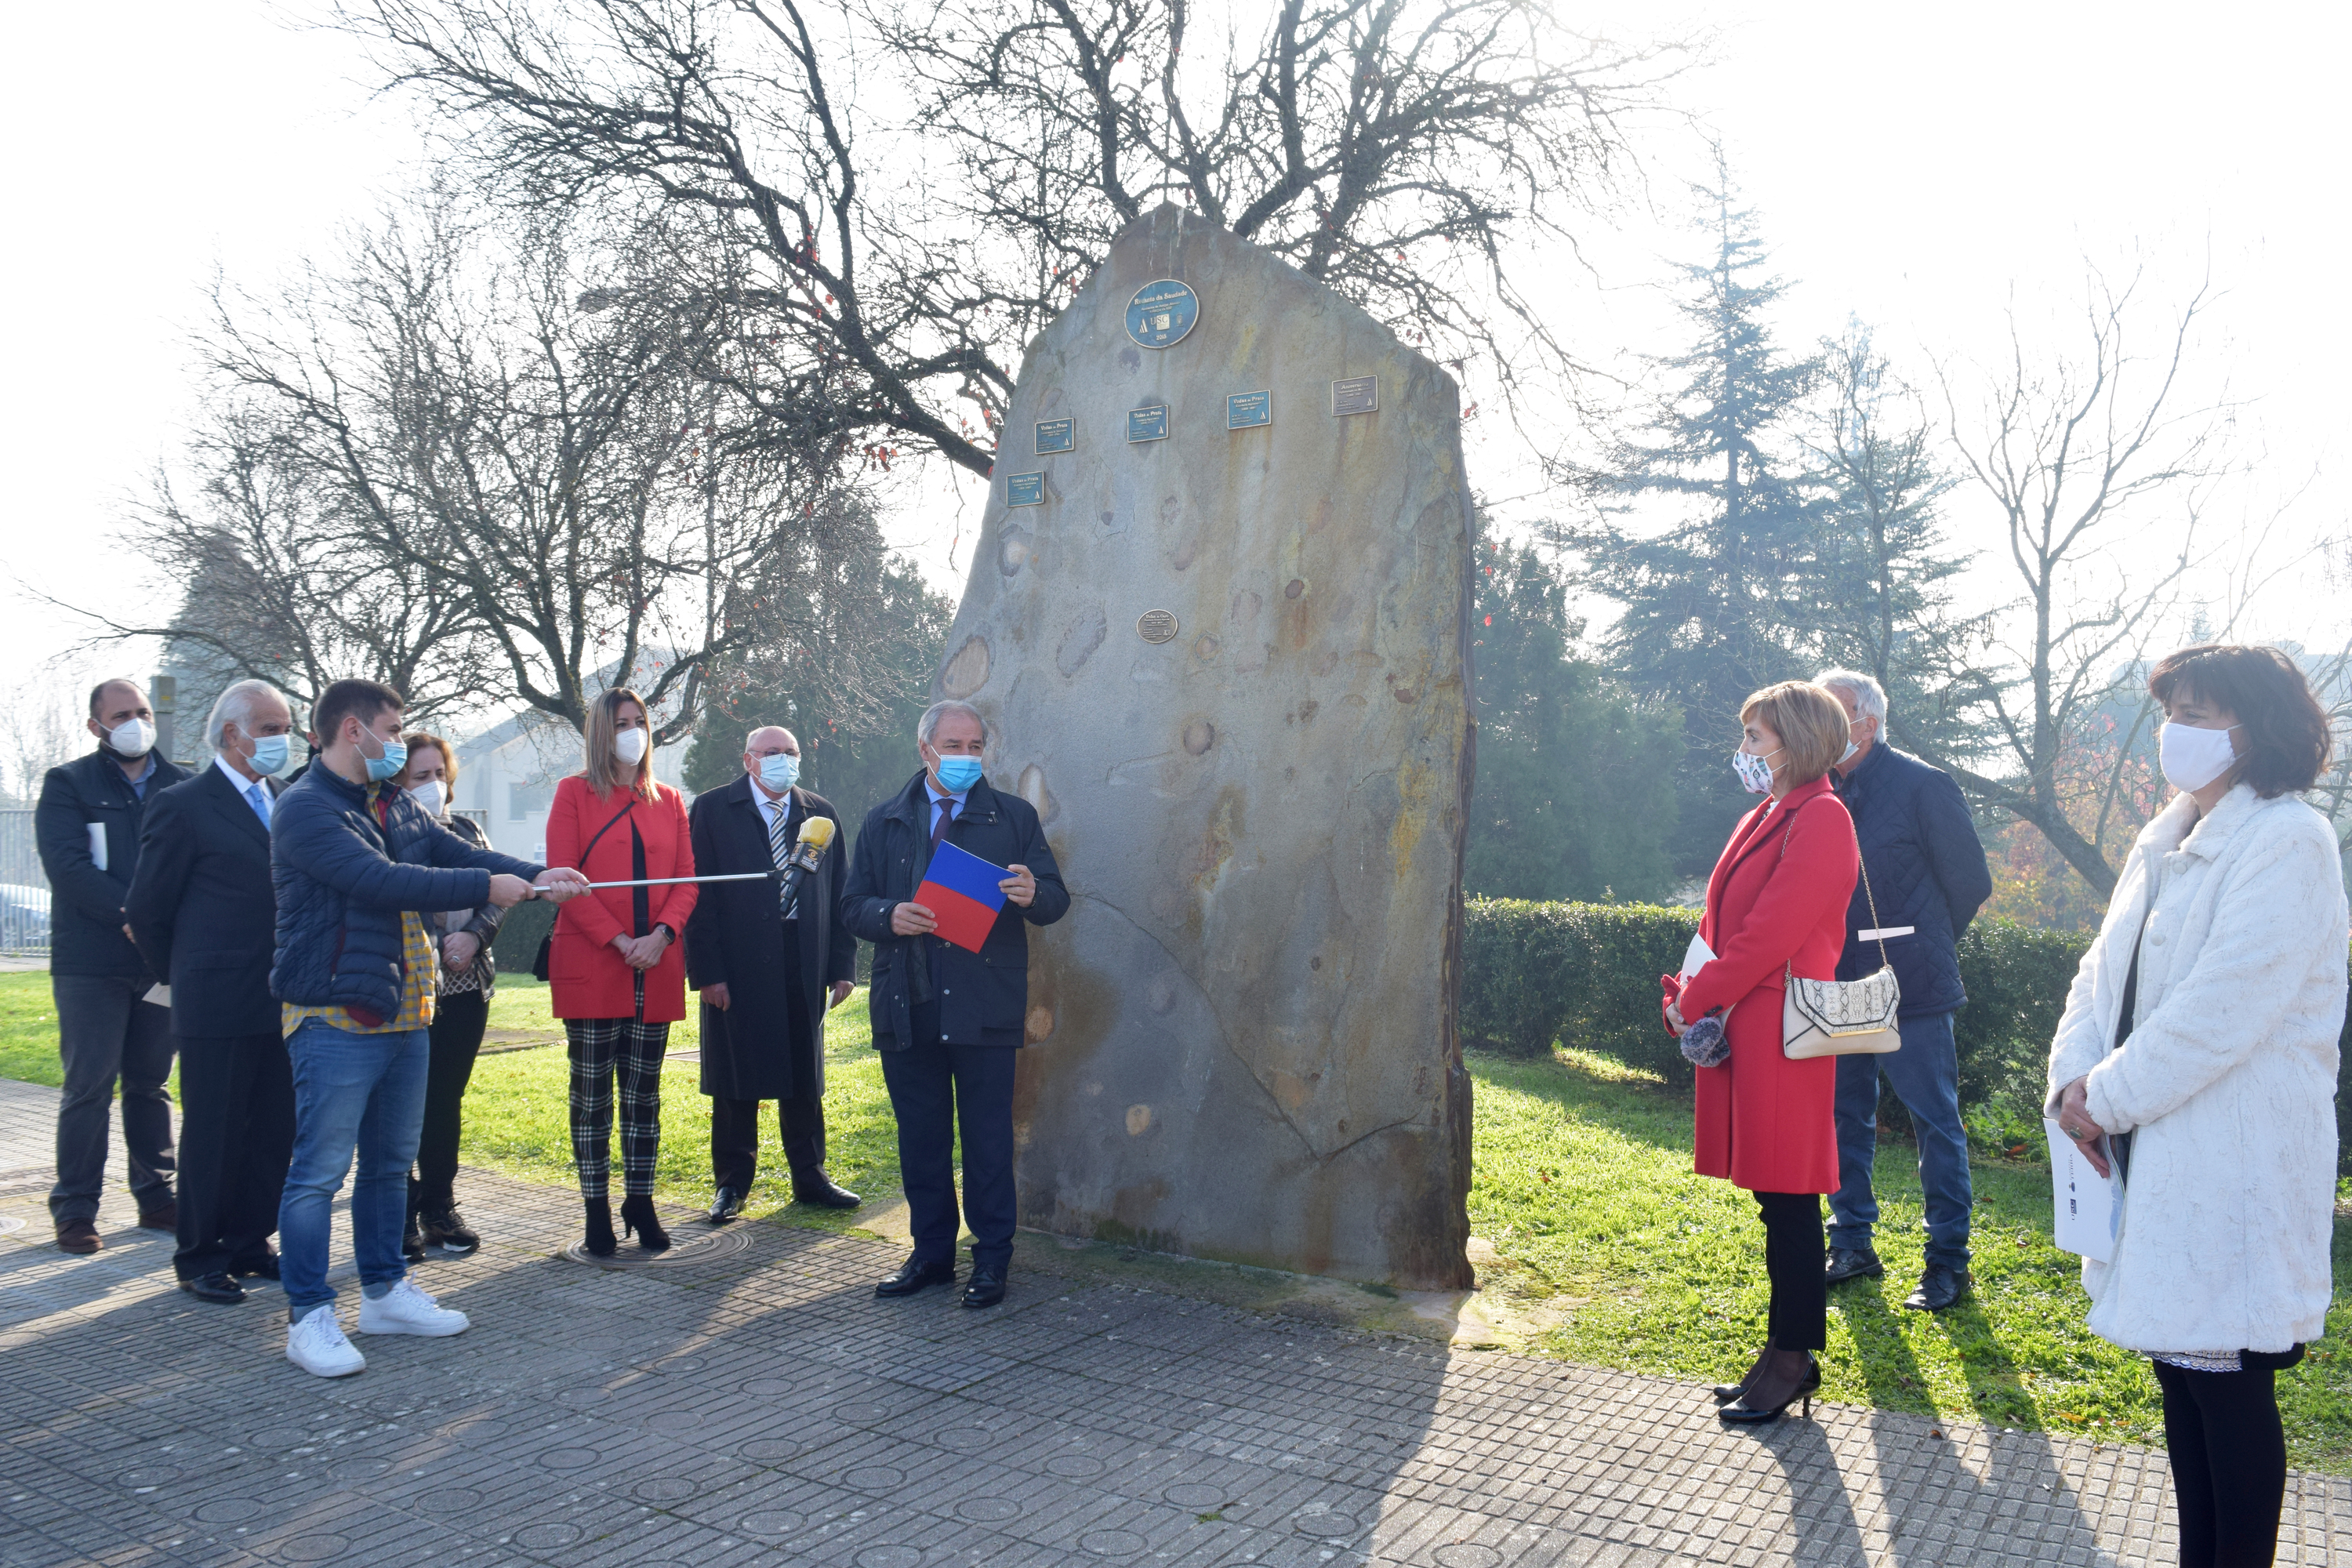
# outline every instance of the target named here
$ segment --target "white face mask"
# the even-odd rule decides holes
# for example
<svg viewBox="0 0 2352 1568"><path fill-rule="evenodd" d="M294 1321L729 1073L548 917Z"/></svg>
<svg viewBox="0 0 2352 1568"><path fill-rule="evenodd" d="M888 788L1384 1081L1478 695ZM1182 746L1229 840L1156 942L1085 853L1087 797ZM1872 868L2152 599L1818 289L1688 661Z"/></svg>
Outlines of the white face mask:
<svg viewBox="0 0 2352 1568"><path fill-rule="evenodd" d="M625 765L635 767L646 754L649 732L643 729L632 729L616 732L614 746L614 753Z"/></svg>
<svg viewBox="0 0 2352 1568"><path fill-rule="evenodd" d="M409 795L427 816L437 818L445 816L447 804L446 786L437 779L415 785L408 791Z"/></svg>
<svg viewBox="0 0 2352 1568"><path fill-rule="evenodd" d="M2195 792L2222 776L2237 761L2230 735L2238 725L2220 730L2200 728L2167 721L2159 731L2159 753L2161 771L2168 783L2182 792Z"/></svg>
<svg viewBox="0 0 2352 1568"><path fill-rule="evenodd" d="M148 720L132 718L115 727L108 733L107 745L119 755L130 758L142 757L152 749L156 736L156 727Z"/></svg>

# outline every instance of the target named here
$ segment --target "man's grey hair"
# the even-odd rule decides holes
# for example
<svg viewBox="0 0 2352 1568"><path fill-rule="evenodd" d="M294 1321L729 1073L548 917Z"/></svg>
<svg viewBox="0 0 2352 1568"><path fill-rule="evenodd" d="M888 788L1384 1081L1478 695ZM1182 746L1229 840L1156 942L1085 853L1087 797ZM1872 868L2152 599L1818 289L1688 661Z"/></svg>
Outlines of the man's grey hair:
<svg viewBox="0 0 2352 1568"><path fill-rule="evenodd" d="M291 704L277 688L263 679L248 679L231 683L221 694L211 710L205 731L209 749L218 752L222 748L226 723L236 722L248 740L252 739L254 713L263 699L274 699L287 704L290 715Z"/></svg>
<svg viewBox="0 0 2352 1568"><path fill-rule="evenodd" d="M959 713L968 716L980 725L983 745L989 737L989 726L978 709L971 703L958 700L945 700L931 705L922 715L918 727L918 737L920 743L931 743L940 720L949 713Z"/></svg>
<svg viewBox="0 0 2352 1568"><path fill-rule="evenodd" d="M770 723L756 724L746 732L742 751L747 755L753 750L753 742L759 733L768 729L776 729L793 738L797 746L797 736L786 726Z"/></svg>
<svg viewBox="0 0 2352 1568"><path fill-rule="evenodd" d="M1887 702L1885 690L1879 680L1867 674L1844 668L1834 668L1817 675L1812 683L1834 691L1843 691L1851 697L1859 714L1875 719L1881 736L1885 732L1887 718Z"/></svg>

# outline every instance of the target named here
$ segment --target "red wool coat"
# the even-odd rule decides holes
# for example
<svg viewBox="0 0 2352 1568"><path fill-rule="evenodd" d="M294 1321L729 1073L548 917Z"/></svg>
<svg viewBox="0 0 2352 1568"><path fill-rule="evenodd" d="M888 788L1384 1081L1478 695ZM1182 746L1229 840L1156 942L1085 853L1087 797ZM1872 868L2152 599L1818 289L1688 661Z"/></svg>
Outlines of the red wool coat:
<svg viewBox="0 0 2352 1568"><path fill-rule="evenodd" d="M560 782L547 825L546 865L580 868L594 882L635 879L632 831L644 845L646 878L695 876L688 813L678 791L656 782L651 802L620 794L600 800L581 775ZM634 972L611 944L614 936L633 933L633 889L602 889L569 901L559 909L549 956L552 1010L558 1018L627 1018L635 1016ZM644 1021L674 1023L685 1017L683 944L674 940L655 967L646 973ZM699 890L692 882L646 889L650 909L646 927L664 922L681 939ZM627 805L629 818L595 836ZM580 853L593 837L596 841L583 866Z"/></svg>
<svg viewBox="0 0 2352 1568"><path fill-rule="evenodd" d="M1681 1012L1689 1020L1726 1005L1729 1061L1696 1073L1695 1169L1751 1191L1827 1194L1839 1185L1834 1116L1835 1058L1791 1061L1780 1052L1785 965L1801 978L1832 979L1843 945L1843 921L1857 876L1858 852L1850 814L1824 780L1794 787L1775 808L1759 807L1738 825L1710 879L1701 933L1717 955L1680 987Z"/></svg>

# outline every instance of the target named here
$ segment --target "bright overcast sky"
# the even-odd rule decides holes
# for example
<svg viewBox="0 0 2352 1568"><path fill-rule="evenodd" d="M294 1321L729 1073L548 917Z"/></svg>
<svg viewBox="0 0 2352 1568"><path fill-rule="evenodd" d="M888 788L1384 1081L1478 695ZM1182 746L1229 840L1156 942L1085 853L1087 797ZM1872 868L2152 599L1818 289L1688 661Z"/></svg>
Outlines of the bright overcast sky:
<svg viewBox="0 0 2352 1568"><path fill-rule="evenodd" d="M2011 290L2038 313L2078 297L2085 255L2113 268L2144 254L2170 298L2208 265L2222 293L2204 372L2249 400L2269 489L2294 489L2316 468L2292 517L2302 537L2341 531L2352 498L2342 478L2340 367L2352 358L2352 305L2343 286L2341 62L2349 26L2344 6L1998 4L1914 7L1782 2L1694 6L1691 24L1720 30L1713 64L1685 79L1679 98L1721 136L1792 290L1781 331L1799 345L1860 313L1911 365L1990 350ZM17 72L16 239L0 260L0 288L16 321L0 435L8 482L5 558L17 632L9 647L18 675L72 639L69 622L17 592L16 584L140 615L144 573L108 541L148 469L174 446L186 405L183 343L216 268L251 283L331 247L338 225L367 216L416 147L403 110L368 104L363 66L346 39L288 30L257 0L109 6L101 33L79 7L29 6L13 23L18 61L105 61L104 80L67 68ZM1650 138L1651 190L1667 222L1636 222L1599 247L1612 300L1591 328L1597 357L1650 346L1664 258L1691 254L1676 209L1683 178L1706 166L1700 136L1673 128ZM937 478L913 484L892 531L952 590L978 516ZM2267 600L2260 635L2320 637L2335 630L2333 610L2297 592ZM1490 424L1473 431L1473 477L1507 492L1519 468ZM1659 27L1665 7L1622 2L1580 15L1621 36Z"/></svg>

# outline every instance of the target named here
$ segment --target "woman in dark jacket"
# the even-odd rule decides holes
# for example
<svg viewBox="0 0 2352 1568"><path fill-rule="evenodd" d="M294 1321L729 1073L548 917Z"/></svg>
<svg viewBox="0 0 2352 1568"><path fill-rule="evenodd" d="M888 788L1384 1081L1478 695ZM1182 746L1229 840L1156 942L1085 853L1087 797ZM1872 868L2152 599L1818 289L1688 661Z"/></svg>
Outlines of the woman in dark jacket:
<svg viewBox="0 0 2352 1568"><path fill-rule="evenodd" d="M479 1243L454 1205L454 1184L461 1131L461 1107L486 1030L488 1005L495 991L491 942L507 911L487 902L479 907L432 912L426 916L438 959L434 1016L430 1026L428 1079L416 1167L411 1176L404 1250L412 1260L422 1260L427 1246L438 1246L448 1255L469 1256ZM491 847L480 825L450 812L458 763L453 747L436 734L421 731L406 735L407 763L397 782L426 814L472 847L487 850Z"/></svg>
<svg viewBox="0 0 2352 1568"><path fill-rule="evenodd" d="M1667 982L1666 1024L1677 1037L1700 1017L1722 1016L1730 1058L1696 1074L1695 1167L1699 1173L1727 1178L1756 1194L1766 1233L1766 1266L1772 1290L1766 1343L1739 1384L1717 1390L1727 1421L1769 1421L1820 1384L1812 1352L1826 1345L1826 1294L1821 1197L1839 1184L1833 1107L1835 1058L1788 1060L1781 1049L1785 978L1832 979L1843 948L1843 919L1859 865L1852 820L1825 779L1848 745L1847 720L1836 700L1817 685L1790 681L1755 693L1742 708L1743 740L1733 764L1749 791L1771 797L1738 823L1710 879L1700 935L1714 956L1687 976Z"/></svg>
<svg viewBox="0 0 2352 1568"><path fill-rule="evenodd" d="M585 1205L587 1250L606 1257L616 1249L607 1192L616 1076L618 1081L625 1192L620 1217L648 1252L669 1246L651 1198L659 1137L660 1079L669 1025L684 1017L684 968L677 943L697 902L697 885L684 881L658 887L604 888L576 900L561 910L551 942L550 973L553 1012L565 1022L572 1066L570 1109L575 1159ZM584 771L560 782L546 828L550 864L578 867L593 883L694 877L688 815L680 793L651 776L651 736L645 704L633 691L615 688L593 700L587 715Z"/></svg>

